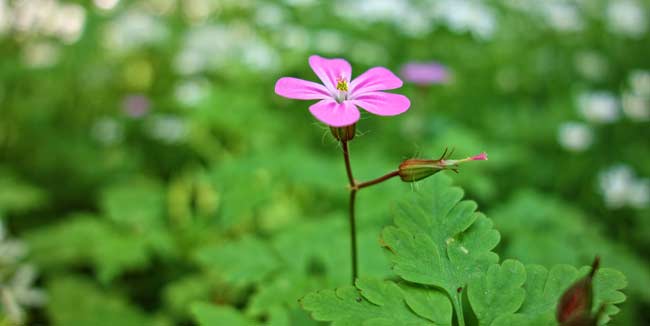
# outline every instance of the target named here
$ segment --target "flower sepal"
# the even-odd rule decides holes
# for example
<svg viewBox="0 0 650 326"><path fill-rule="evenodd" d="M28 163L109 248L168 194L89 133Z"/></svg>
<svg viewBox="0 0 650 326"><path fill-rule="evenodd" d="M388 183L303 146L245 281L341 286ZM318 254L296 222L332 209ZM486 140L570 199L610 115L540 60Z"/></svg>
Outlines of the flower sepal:
<svg viewBox="0 0 650 326"><path fill-rule="evenodd" d="M339 141L344 141L346 142L351 140L354 138L356 131L356 124L352 124L352 125L341 127L330 127L330 130L335 139Z"/></svg>

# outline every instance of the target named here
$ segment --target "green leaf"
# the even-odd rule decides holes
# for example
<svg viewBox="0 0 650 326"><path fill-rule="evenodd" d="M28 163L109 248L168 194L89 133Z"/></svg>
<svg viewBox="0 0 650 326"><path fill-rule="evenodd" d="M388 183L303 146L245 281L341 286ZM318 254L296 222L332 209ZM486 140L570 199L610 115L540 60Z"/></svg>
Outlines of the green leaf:
<svg viewBox="0 0 650 326"><path fill-rule="evenodd" d="M247 318L240 312L234 308L229 306L218 306L201 302L196 302L191 307L191 311L200 326L228 325L229 326L254 326L258 324Z"/></svg>
<svg viewBox="0 0 650 326"><path fill-rule="evenodd" d="M505 315L496 318L491 325L495 326L516 325L528 325L553 326L557 324L555 320L556 308L561 295L576 281L589 272L589 267L584 267L579 270L569 265L557 265L550 270L538 265L530 265L526 267L527 280L524 286L526 293L526 298L521 307L515 314ZM620 272L607 268L599 269L594 278L594 305L593 312L597 311L601 305L605 304L605 316L600 321L599 325L604 325L609 320L610 316L615 314L620 310L614 305L625 301L625 295L619 291L626 286L625 278ZM480 293L475 293L473 299L470 295L470 301L477 300Z"/></svg>
<svg viewBox="0 0 650 326"><path fill-rule="evenodd" d="M198 249L195 254L195 260L207 271L216 275L221 279L235 286L246 286L261 281L270 273L277 269L279 265L277 258L266 243L252 236L247 236L237 241L229 243L210 245Z"/></svg>
<svg viewBox="0 0 650 326"><path fill-rule="evenodd" d="M156 325L145 314L132 306L120 296L99 289L89 281L82 278L67 278L50 280L48 286L49 302L47 306L48 315L55 326L112 326L116 325L129 326Z"/></svg>
<svg viewBox="0 0 650 326"><path fill-rule="evenodd" d="M139 180L113 186L105 190L102 194L101 205L107 216L112 220L121 225L129 226L134 229L145 232L153 227L160 226L164 220L164 213L165 195L162 187L154 182L145 180Z"/></svg>
<svg viewBox="0 0 650 326"><path fill-rule="evenodd" d="M23 212L37 207L45 202L47 198L47 194L42 190L31 184L25 182L19 178L9 169L0 166L0 212Z"/></svg>
<svg viewBox="0 0 650 326"><path fill-rule="evenodd" d="M347 286L332 290L324 290L312 293L304 297L301 301L303 308L311 312L314 319L321 321L330 321L333 326L380 325L451 325L451 305L445 295L432 289L410 289L405 291L393 282L367 279L357 280L357 287Z"/></svg>
<svg viewBox="0 0 650 326"><path fill-rule="evenodd" d="M106 283L126 270L140 269L146 267L149 262L149 256L145 239L122 232L109 223L94 216L85 214L79 214L71 217L65 221L51 226L41 228L28 234L26 238L32 249L32 258L42 266L52 269L57 269L85 264L92 264L95 268L99 278Z"/></svg>
<svg viewBox="0 0 650 326"><path fill-rule="evenodd" d="M382 234L383 241L390 254L396 273L404 279L412 282L440 287L446 291L456 307L460 307L460 298L457 294L459 288L463 289L473 274L480 273L498 261L498 256L490 251L499 243L499 233L492 228L492 222L482 214L475 212L476 204L471 201L461 201L464 192L459 188L450 186L450 179L444 175L438 174L429 179L427 187L432 190L417 194L416 198L402 205L395 218L395 226L387 227Z"/></svg>
<svg viewBox="0 0 650 326"><path fill-rule="evenodd" d="M514 313L519 309L523 302L526 295L525 291L522 286L526 280L526 271L524 267L520 262L513 260L506 260L500 265L494 264L483 274L470 280L467 291L469 300L480 325L490 325L497 317Z"/></svg>

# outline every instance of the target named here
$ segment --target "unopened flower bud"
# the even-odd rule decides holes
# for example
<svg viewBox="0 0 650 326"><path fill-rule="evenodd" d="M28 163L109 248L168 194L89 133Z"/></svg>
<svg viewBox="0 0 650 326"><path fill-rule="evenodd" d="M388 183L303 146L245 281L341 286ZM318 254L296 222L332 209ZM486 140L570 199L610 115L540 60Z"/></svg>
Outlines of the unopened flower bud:
<svg viewBox="0 0 650 326"><path fill-rule="evenodd" d="M435 160L427 159L408 159L401 163L399 167L399 175L402 181L407 182L413 182L421 180L443 170L451 170L458 173L458 165L464 162L482 160L487 160L487 154L484 153L463 159L457 160L451 160L447 158L452 154L447 155L447 151L446 149L440 158Z"/></svg>
<svg viewBox="0 0 650 326"><path fill-rule="evenodd" d="M342 127L330 127L330 130L332 134L337 140L342 141L348 141L353 139L355 135L356 129L356 124L353 124L348 126Z"/></svg>
<svg viewBox="0 0 650 326"><path fill-rule="evenodd" d="M593 278L599 266L599 258L595 257L590 273L576 282L567 290L564 293L560 299L557 309L557 319L561 326L576 326L580 325L589 326L595 326L596 318L591 313L593 302Z"/></svg>

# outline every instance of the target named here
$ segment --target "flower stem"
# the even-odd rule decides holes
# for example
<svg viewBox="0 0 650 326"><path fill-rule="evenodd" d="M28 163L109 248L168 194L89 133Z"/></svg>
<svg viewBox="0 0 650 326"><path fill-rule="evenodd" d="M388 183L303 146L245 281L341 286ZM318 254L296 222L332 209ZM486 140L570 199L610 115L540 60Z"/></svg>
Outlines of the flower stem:
<svg viewBox="0 0 650 326"><path fill-rule="evenodd" d="M356 183L356 188L360 190L360 189L368 187L382 182L394 177L399 176L399 170L395 170L381 177L365 182L357 184Z"/></svg>
<svg viewBox="0 0 650 326"><path fill-rule="evenodd" d="M356 233L355 208L355 203L356 193L358 189L353 177L349 154L349 150L347 141L341 141L343 152L345 165L350 188L349 213L350 234L351 244L352 282L353 287L358 276L357 248Z"/></svg>
<svg viewBox="0 0 650 326"><path fill-rule="evenodd" d="M452 299L452 304L453 302L455 313L456 311L457 322L458 326L465 326L464 316L462 298L462 292L458 292L456 298Z"/></svg>

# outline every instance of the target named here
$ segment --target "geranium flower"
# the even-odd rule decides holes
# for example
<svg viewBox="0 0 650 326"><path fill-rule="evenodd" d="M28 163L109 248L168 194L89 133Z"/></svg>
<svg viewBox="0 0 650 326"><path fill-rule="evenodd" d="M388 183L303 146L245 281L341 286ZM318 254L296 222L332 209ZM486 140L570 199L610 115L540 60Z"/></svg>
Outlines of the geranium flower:
<svg viewBox="0 0 650 326"><path fill-rule="evenodd" d="M426 85L446 83L450 80L449 72L446 67L436 62L410 62L404 65L403 65L400 71L400 76L409 82L419 85Z"/></svg>
<svg viewBox="0 0 650 326"><path fill-rule="evenodd" d="M381 91L395 89L401 87L403 83L398 77L389 70L383 67L375 67L368 70L351 81L351 66L345 59L327 59L313 54L309 59L310 66L323 84L290 77L283 77L276 82L275 89L276 94L287 98L303 100L321 100L309 107L310 112L320 121L332 127L342 127L351 125L357 122L361 116L357 106L371 113L382 116L391 116L400 114L408 110L410 102L406 96Z"/></svg>

